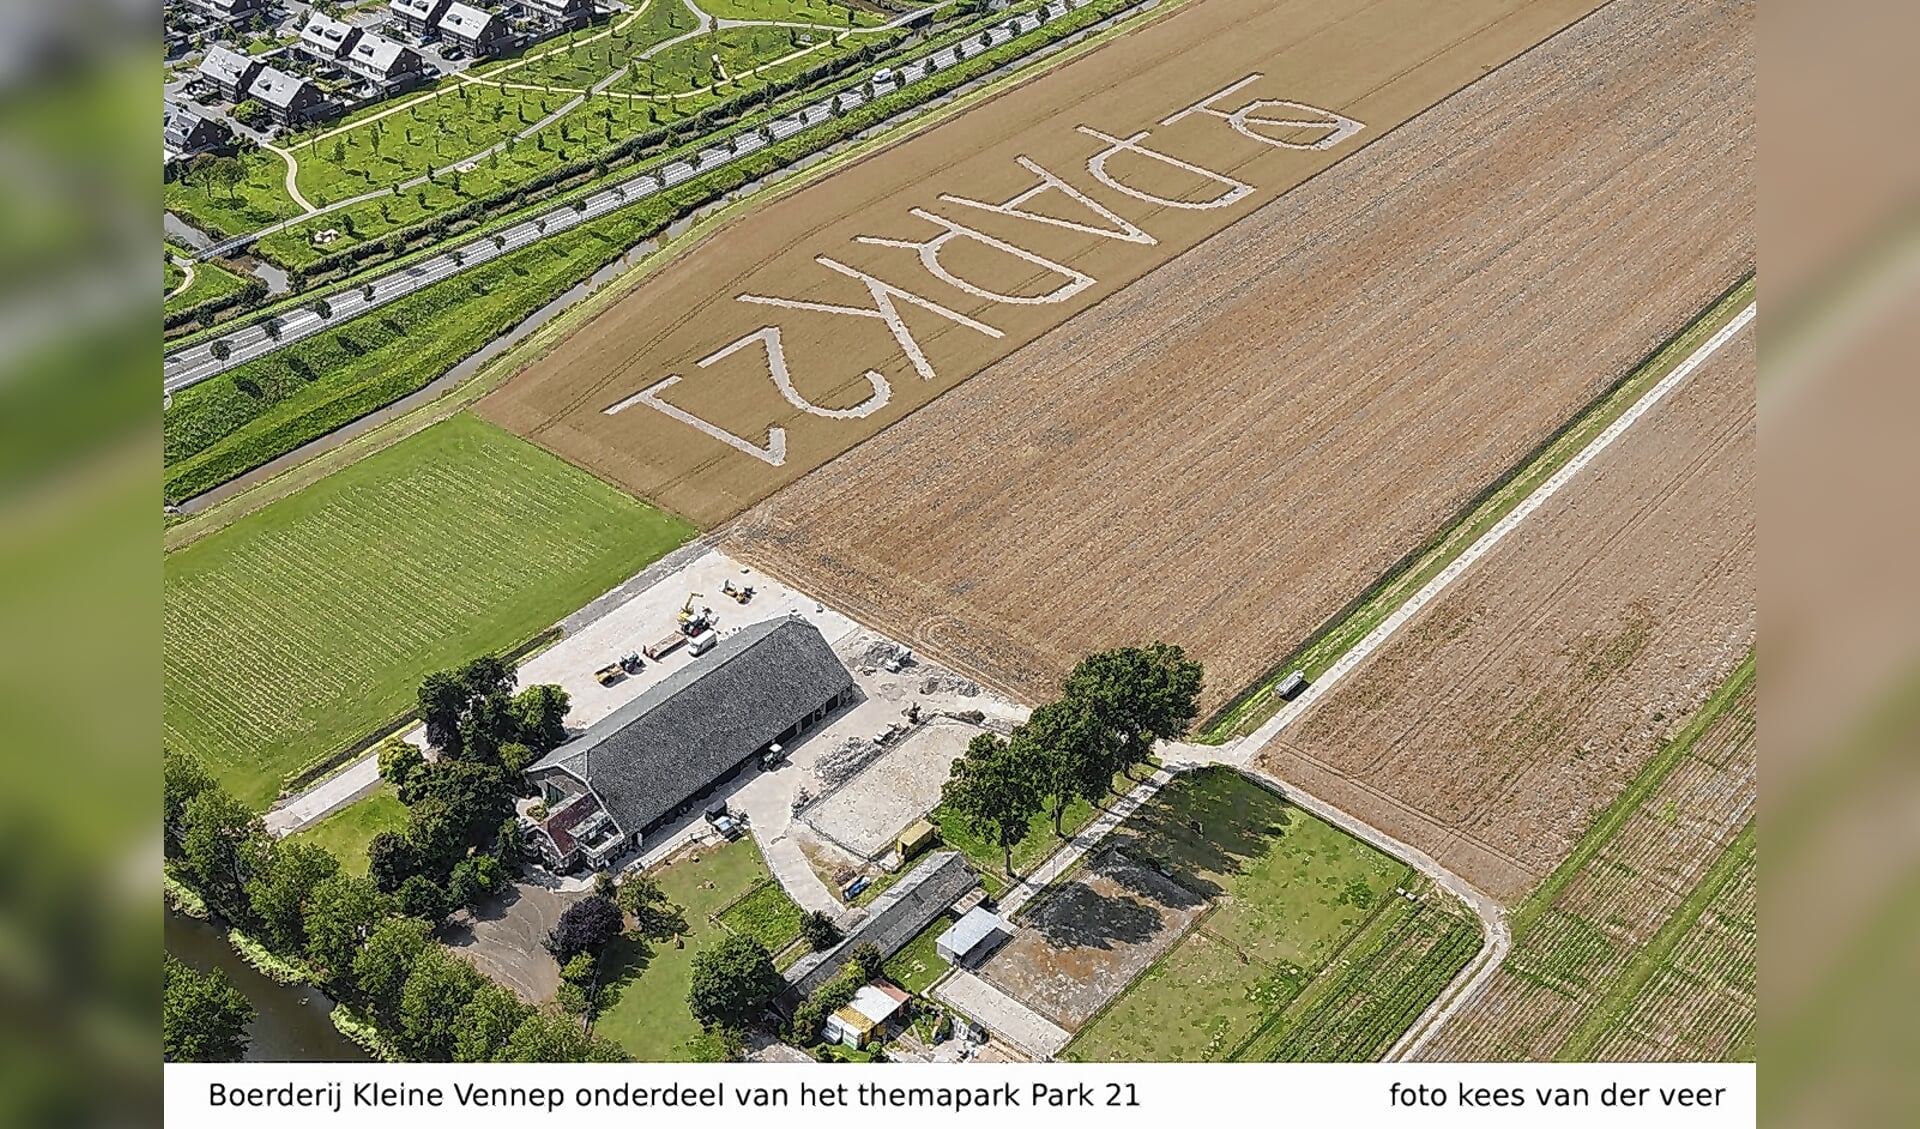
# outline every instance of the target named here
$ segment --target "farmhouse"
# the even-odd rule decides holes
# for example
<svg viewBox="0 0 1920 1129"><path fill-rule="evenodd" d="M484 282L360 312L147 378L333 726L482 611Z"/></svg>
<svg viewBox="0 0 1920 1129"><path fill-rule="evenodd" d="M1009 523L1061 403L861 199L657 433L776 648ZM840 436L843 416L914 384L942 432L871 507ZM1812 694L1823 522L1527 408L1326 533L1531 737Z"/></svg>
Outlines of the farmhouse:
<svg viewBox="0 0 1920 1129"><path fill-rule="evenodd" d="M975 963L1013 933L1012 925L985 907L976 906L937 938L935 943L937 955L952 964L969 965Z"/></svg>
<svg viewBox="0 0 1920 1129"><path fill-rule="evenodd" d="M454 0L437 23L443 44L456 47L476 58L489 57L504 51L513 43L513 31L500 16Z"/></svg>
<svg viewBox="0 0 1920 1129"><path fill-rule="evenodd" d="M284 126L298 125L330 116L337 109L318 87L309 80L266 66L248 87L248 96L265 107L276 124Z"/></svg>
<svg viewBox="0 0 1920 1129"><path fill-rule="evenodd" d="M779 618L740 628L709 651L529 767L526 774L551 813L532 827L534 841L551 866L601 865L691 805L775 742L788 743L853 697L853 679L815 627L799 618Z"/></svg>
<svg viewBox="0 0 1920 1129"><path fill-rule="evenodd" d="M390 25L395 25L416 37L424 37L434 33L452 0L389 0Z"/></svg>
<svg viewBox="0 0 1920 1129"><path fill-rule="evenodd" d="M927 856L921 863L868 907L867 916L848 929L842 941L829 949L806 955L784 973L791 990L804 997L837 975L855 948L867 942L876 945L883 959L891 957L978 884L978 878L958 851L946 850Z"/></svg>
<svg viewBox="0 0 1920 1129"><path fill-rule="evenodd" d="M209 49L197 68L197 73L206 81L218 89L223 98L230 102L238 102L244 98L250 85L265 67L264 63L223 46L216 45Z"/></svg>
<svg viewBox="0 0 1920 1129"><path fill-rule="evenodd" d="M362 29L314 10L300 32L299 50L315 62L332 63L341 60L353 47L361 34Z"/></svg>
<svg viewBox="0 0 1920 1129"><path fill-rule="evenodd" d="M349 72L373 85L379 93L389 94L412 88L427 81L429 73L423 58L417 51L379 35L369 33L361 37L343 60Z"/></svg>
<svg viewBox="0 0 1920 1129"><path fill-rule="evenodd" d="M840 1008L826 1019L822 1034L827 1041L857 1048L866 1046L878 1037L883 1042L889 1033L891 1023L908 1001L908 993L893 985L876 982L861 986L850 1003Z"/></svg>

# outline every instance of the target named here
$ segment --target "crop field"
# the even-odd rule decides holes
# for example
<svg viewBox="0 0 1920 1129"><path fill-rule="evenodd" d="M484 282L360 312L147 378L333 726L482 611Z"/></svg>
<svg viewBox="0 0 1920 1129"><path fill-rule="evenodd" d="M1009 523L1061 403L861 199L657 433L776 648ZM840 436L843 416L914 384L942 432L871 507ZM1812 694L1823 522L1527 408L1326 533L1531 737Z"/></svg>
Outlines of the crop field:
<svg viewBox="0 0 1920 1129"><path fill-rule="evenodd" d="M1477 76L1488 62L1516 55L1596 6L1589 0L1478 0L1438 13L1416 0L1391 0L1357 9L1325 0L1212 0L1166 13L918 134L743 216L646 280L483 402L483 414L705 525L725 519L872 435L1298 184ZM996 396L997 418L1024 415ZM929 450L923 471L952 462Z"/></svg>
<svg viewBox="0 0 1920 1129"><path fill-rule="evenodd" d="M235 795L259 807L273 799L286 773L364 736L409 709L420 677L485 652L510 649L690 537L691 528L471 416L455 416L166 556L164 564L164 741L201 756Z"/></svg>
<svg viewBox="0 0 1920 1129"><path fill-rule="evenodd" d="M1517 899L1539 883L1751 648L1757 622L1753 331L1734 337L1488 556L1258 755L1267 769L1435 857L1497 899Z"/></svg>
<svg viewBox="0 0 1920 1129"><path fill-rule="evenodd" d="M1112 847L1028 914L1027 929L985 964L983 976L1078 1034L1062 1056L1076 1061L1222 1061L1234 1058L1271 1058L1283 1043L1296 1057L1371 1058L1385 1049L1480 945L1477 921L1401 863L1286 803L1279 795L1229 769L1209 769L1179 778L1115 831Z"/></svg>
<svg viewBox="0 0 1920 1129"><path fill-rule="evenodd" d="M1062 326L738 518L722 536L729 553L800 584L851 614L1018 698L1041 699L1088 648L1176 639L1208 665L1205 713L1260 677L1548 441L1559 426L1612 387L1753 267L1753 135L1752 7L1626 0L1598 12ZM636 469L662 461L662 446L617 422L638 414L651 437L664 416L643 403L590 428L564 419L529 429L536 439L664 499L721 486L719 459L666 482ZM662 401L710 421L720 409L673 386ZM510 383L482 413L524 426ZM763 362L758 345L723 362L734 374ZM997 179L973 196L1003 202L1018 190ZM693 367L678 367L686 388L719 389ZM790 465L806 441L798 424L783 435ZM1150 43L1205 5L1137 35ZM778 318L791 372L799 370L784 317ZM782 293L747 277L732 289ZM916 334L939 319L906 314ZM1068 68L1099 62L1117 43ZM920 396L912 378L893 392Z"/></svg>
<svg viewBox="0 0 1920 1129"><path fill-rule="evenodd" d="M1452 1018L1421 1051L1422 1058L1442 1060L1636 1059L1716 1060L1751 1052L1755 1015L1754 856L1752 830L1757 791L1756 697L1752 662L1746 663L1616 806L1617 816L1600 820L1577 854L1514 914L1515 947L1486 990Z"/></svg>

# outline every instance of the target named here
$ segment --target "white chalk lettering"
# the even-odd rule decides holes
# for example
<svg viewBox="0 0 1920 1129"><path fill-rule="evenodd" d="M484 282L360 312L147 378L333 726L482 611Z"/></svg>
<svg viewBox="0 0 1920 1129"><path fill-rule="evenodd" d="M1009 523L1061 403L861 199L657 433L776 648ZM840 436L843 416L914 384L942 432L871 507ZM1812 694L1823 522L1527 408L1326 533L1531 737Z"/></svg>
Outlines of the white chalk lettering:
<svg viewBox="0 0 1920 1129"><path fill-rule="evenodd" d="M1086 126L1076 126L1077 131L1106 142L1109 147L1089 158L1086 168L1098 181L1119 192L1142 201L1187 210L1210 210L1229 206L1252 194L1254 188L1249 184L1149 149L1137 143L1150 134L1144 130L1122 140ZM1136 154L1186 171L1227 187L1222 193L1208 200L1195 202L1162 197L1125 184L1107 172L1107 163L1114 156L1123 152Z"/></svg>
<svg viewBox="0 0 1920 1129"><path fill-rule="evenodd" d="M1006 304L1049 304L1067 301L1096 282L1094 278L1079 271L941 216L916 207L910 210L911 215L944 228L942 232L924 241L901 240L859 235L854 241L865 244L904 248L918 251L918 258L929 272L959 289L981 298ZM951 240L965 237L1065 277L1067 281L1046 294L1031 296L1012 295L987 289L953 274L940 260L940 252Z"/></svg>
<svg viewBox="0 0 1920 1129"><path fill-rule="evenodd" d="M993 204L944 193L939 198L945 202L1089 234L1150 246L1158 244L1154 237L1085 194L1064 180L1025 156L1016 156L1016 163L1041 179L1041 183L1000 204ZM1114 225L1117 230L1080 223L1022 209L1025 204L1049 190L1057 190Z"/></svg>
<svg viewBox="0 0 1920 1129"><path fill-rule="evenodd" d="M866 286L875 304L873 309L741 293L735 300L798 310L805 310L881 320L885 323L920 377L931 381L936 374L892 300L898 298L995 339L1003 337L1002 331L825 256L817 256L816 262L834 271L859 280Z"/></svg>
<svg viewBox="0 0 1920 1129"><path fill-rule="evenodd" d="M778 426L769 426L767 446L759 447L659 398L657 394L683 381L680 375L671 375L646 389L604 410L604 414L614 415L636 404L644 404L662 413L769 465L778 467L784 464L786 452L785 429Z"/></svg>
<svg viewBox="0 0 1920 1129"><path fill-rule="evenodd" d="M1363 123L1334 112L1292 101L1259 98L1229 112L1214 107L1212 103L1237 92L1262 78L1262 74L1254 73L1163 120L1160 125L1169 126L1194 113L1209 115L1225 121L1237 132L1252 140L1277 147L1301 150L1323 150L1332 148L1365 128ZM1326 130L1323 135L1312 141L1294 141L1262 134L1250 127L1255 124L1293 130ZM1290 113L1285 117L1254 116L1268 107L1280 107Z"/></svg>

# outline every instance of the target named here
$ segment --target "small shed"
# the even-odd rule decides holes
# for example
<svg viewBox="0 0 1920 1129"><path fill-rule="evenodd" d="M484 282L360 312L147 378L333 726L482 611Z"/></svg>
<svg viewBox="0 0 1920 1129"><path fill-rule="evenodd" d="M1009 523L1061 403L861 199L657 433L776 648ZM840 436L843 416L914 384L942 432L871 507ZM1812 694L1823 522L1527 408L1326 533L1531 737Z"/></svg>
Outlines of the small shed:
<svg viewBox="0 0 1920 1129"><path fill-rule="evenodd" d="M941 958L954 965L965 965L989 952L1001 942L1012 936L1013 928L1008 922L983 906L975 906L936 939L936 951Z"/></svg>
<svg viewBox="0 0 1920 1129"><path fill-rule="evenodd" d="M907 1002L908 996L904 991L894 986L875 982L860 987L852 1001L829 1016L823 1027L823 1036L827 1041L857 1048L865 1047L877 1037L885 1039L890 1022Z"/></svg>
<svg viewBox="0 0 1920 1129"><path fill-rule="evenodd" d="M903 862L911 859L934 844L938 838L937 828L927 820L922 818L901 832L897 840L896 847L900 858Z"/></svg>

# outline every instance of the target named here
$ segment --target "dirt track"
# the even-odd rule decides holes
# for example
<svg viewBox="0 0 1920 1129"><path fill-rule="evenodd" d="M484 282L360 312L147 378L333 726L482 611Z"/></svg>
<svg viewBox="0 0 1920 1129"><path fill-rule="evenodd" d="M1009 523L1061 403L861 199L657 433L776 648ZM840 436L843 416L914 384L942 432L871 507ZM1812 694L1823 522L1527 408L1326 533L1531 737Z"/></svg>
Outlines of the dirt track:
<svg viewBox="0 0 1920 1129"><path fill-rule="evenodd" d="M1023 350L747 514L727 533L728 550L1016 695L1039 699L1085 650L1158 637L1182 642L1209 665L1209 708L1269 668L1754 264L1753 6L1621 0Z"/></svg>
<svg viewBox="0 0 1920 1129"><path fill-rule="evenodd" d="M1753 643L1757 617L1755 533L1754 338L1751 329L1730 343L1571 485L1353 676L1259 756L1270 770L1426 851L1497 898L1516 899L1543 878L1660 744L1725 677Z"/></svg>
<svg viewBox="0 0 1920 1129"><path fill-rule="evenodd" d="M1372 0L1358 6L1333 0L1195 0L1189 5L911 139L746 215L662 270L480 404L481 414L705 525L723 520L839 454L1311 176L1596 6L1598 0ZM1288 221L1302 235L1339 220L1331 203ZM1220 115L1183 111L1207 103L1224 116L1263 99L1239 133ZM925 241L952 234L942 246L924 251L855 240ZM1375 181L1358 188L1371 200L1387 185ZM1015 215L954 200L998 207L1017 200ZM1130 137L1141 149L1112 151Z"/></svg>

